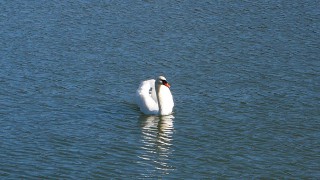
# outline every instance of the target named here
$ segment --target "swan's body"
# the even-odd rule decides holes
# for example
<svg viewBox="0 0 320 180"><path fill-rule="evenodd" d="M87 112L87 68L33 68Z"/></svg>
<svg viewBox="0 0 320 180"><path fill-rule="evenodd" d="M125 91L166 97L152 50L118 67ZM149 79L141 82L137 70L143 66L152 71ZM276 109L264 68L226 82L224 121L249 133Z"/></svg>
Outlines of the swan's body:
<svg viewBox="0 0 320 180"><path fill-rule="evenodd" d="M141 111L145 114L151 115L152 114L167 115L172 114L172 112L174 105L173 98L171 92L169 88L171 86L168 84L164 76L159 76L157 80L152 79L141 82L139 87L137 90L136 95L136 99L137 103L139 106Z"/></svg>

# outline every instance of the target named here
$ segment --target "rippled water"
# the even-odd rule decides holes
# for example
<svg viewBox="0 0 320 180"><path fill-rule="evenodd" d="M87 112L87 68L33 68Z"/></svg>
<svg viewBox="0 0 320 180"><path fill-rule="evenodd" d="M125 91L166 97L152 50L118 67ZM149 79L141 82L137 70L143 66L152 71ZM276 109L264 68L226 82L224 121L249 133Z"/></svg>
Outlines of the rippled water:
<svg viewBox="0 0 320 180"><path fill-rule="evenodd" d="M35 179L52 178L56 179L101 178L176 178L180 179L221 178L281 178L319 178L320 156L320 87L320 17L318 1L292 1L288 2L270 1L257 2L217 1L159 1L140 1L136 2L118 1L27 1L0 1L0 107L0 179ZM141 80L155 77L163 73L170 83L176 106L172 116L146 116L141 113L132 98Z"/></svg>

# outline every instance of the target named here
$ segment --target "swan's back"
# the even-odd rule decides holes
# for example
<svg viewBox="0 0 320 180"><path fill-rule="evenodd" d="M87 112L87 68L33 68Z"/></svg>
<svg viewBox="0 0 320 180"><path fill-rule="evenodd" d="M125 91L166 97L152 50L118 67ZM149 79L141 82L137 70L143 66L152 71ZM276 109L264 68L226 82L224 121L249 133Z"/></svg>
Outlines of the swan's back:
<svg viewBox="0 0 320 180"><path fill-rule="evenodd" d="M155 80L153 79L149 80L148 80L141 82L139 87L136 92L136 101L142 112L146 114L158 114L159 110L156 94L155 87Z"/></svg>

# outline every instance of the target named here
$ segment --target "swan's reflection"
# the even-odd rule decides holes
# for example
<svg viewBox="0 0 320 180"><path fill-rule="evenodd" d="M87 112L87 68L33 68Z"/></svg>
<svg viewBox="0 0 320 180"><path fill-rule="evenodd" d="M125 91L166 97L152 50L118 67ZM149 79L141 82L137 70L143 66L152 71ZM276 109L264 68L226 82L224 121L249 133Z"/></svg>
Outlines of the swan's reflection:
<svg viewBox="0 0 320 180"><path fill-rule="evenodd" d="M142 134L142 153L139 157L141 158L143 163L146 163L153 166L154 168L163 171L161 172L166 174L170 172L173 168L168 163L172 150L169 148L172 146L172 142L173 138L172 137L174 128L173 127L173 122L174 116L170 115L168 116L141 116L140 119Z"/></svg>

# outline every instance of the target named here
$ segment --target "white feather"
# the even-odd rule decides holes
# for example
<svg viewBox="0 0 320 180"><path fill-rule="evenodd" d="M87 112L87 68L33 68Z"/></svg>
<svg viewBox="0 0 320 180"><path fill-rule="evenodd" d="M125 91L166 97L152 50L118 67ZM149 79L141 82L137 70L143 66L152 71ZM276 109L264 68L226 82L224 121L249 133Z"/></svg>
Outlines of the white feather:
<svg viewBox="0 0 320 180"><path fill-rule="evenodd" d="M151 115L152 114L167 115L172 114L172 112L174 105L173 98L170 89L166 86L162 84L161 85L162 80L167 80L162 76L160 76L157 80L157 81L153 79L144 81L140 83L140 85L136 92L136 101L141 111L145 114ZM160 106L162 108L159 108L159 104Z"/></svg>

